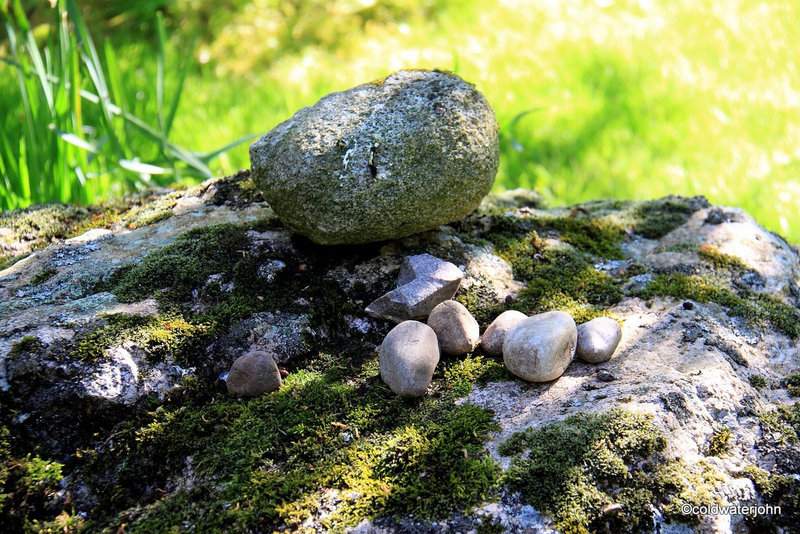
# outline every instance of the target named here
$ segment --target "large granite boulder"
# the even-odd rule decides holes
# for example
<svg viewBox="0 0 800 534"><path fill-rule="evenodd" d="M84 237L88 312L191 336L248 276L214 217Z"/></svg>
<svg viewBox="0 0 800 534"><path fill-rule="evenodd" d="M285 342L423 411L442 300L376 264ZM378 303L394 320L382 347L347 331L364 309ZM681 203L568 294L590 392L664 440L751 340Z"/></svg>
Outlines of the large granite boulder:
<svg viewBox="0 0 800 534"><path fill-rule="evenodd" d="M328 95L312 106L301 109L293 117L277 126L250 147L250 155L254 178L270 205L289 228L322 244L362 243L396 238L427 230L462 218L475 209L492 187L499 160L498 130L493 110L485 98L470 84L453 74L439 71L408 70L395 73L385 79Z"/></svg>

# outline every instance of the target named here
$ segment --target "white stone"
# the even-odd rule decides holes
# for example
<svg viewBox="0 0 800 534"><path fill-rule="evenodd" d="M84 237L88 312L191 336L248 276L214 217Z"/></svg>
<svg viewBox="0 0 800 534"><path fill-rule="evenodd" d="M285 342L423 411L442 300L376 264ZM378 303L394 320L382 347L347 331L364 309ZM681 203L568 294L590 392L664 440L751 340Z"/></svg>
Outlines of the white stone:
<svg viewBox="0 0 800 534"><path fill-rule="evenodd" d="M622 333L619 323L614 319L607 317L598 317L578 326L578 333L576 355L579 359L589 363L601 363L609 360L620 342Z"/></svg>
<svg viewBox="0 0 800 534"><path fill-rule="evenodd" d="M527 318L514 327L506 336L503 346L504 363L510 372L523 379L532 382L545 382L553 380L561 376L573 359L577 342L577 328L573 319L569 314L559 311L552 311Z"/></svg>

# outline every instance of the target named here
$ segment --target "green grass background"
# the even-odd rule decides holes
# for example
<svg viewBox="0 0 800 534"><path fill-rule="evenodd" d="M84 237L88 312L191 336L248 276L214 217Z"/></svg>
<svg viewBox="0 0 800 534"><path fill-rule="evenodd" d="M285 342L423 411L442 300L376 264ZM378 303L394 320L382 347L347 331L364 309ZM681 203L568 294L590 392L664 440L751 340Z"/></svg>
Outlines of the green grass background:
<svg viewBox="0 0 800 534"><path fill-rule="evenodd" d="M619 1L527 1L295 0L280 2L273 0L146 0L138 3L108 0L81 2L82 11L97 42L104 37L112 42L131 102L141 115L155 114L155 9L163 10L169 34L167 72L177 72L192 35L199 31L198 43L169 141L196 151L211 151L247 133L262 133L330 91L342 90L407 67L449 69L478 86L495 108L501 130L501 164L495 188L536 188L551 204L569 204L600 197L644 199L671 194L707 196L711 202L742 207L766 227L800 243L800 223L796 217L800 191L800 2L727 0ZM246 142L211 162L213 172L224 175L249 166ZM0 109L12 110L19 97L10 66L0 66ZM32 21L47 22L47 6L29 5ZM122 181L92 193L97 198L126 190ZM15 126L7 113L4 127L10 132ZM167 75L167 92L173 87Z"/></svg>

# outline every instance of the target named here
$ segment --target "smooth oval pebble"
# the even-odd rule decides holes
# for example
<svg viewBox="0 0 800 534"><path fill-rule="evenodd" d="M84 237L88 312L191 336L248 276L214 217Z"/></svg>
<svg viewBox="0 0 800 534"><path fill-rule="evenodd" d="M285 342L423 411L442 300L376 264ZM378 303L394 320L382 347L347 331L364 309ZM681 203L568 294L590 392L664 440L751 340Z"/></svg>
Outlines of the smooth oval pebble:
<svg viewBox="0 0 800 534"><path fill-rule="evenodd" d="M435 332L438 340L440 349L443 353L451 355L460 355L474 350L480 340L480 329L478 323L464 305L454 300L447 300L434 307L429 316L427 323Z"/></svg>
<svg viewBox="0 0 800 534"><path fill-rule="evenodd" d="M380 347L380 376L394 393L402 397L419 397L424 395L430 383L436 366L439 360L439 347L435 332L427 325L417 321L409 320L401 323L394 327L387 335Z"/></svg>
<svg viewBox="0 0 800 534"><path fill-rule="evenodd" d="M484 353L490 356L497 357L502 356L503 343L509 331L517 325L528 316L516 310L509 310L500 314L487 328L481 338L481 347Z"/></svg>
<svg viewBox="0 0 800 534"><path fill-rule="evenodd" d="M569 314L559 311L554 311L528 317L508 332L503 345L503 356L506 367L515 375L530 382L544 382L553 380L561 376L573 359L577 341L577 328L573 319Z"/></svg>
<svg viewBox="0 0 800 534"><path fill-rule="evenodd" d="M621 339L621 327L617 321L608 317L598 317L576 327L578 332L576 356L580 359L589 363L601 363L610 359L617 347Z"/></svg>
<svg viewBox="0 0 800 534"><path fill-rule="evenodd" d="M235 360L226 378L226 388L230 393L241 396L256 396L272 392L280 388L282 381L278 367L272 355L263 351L251 351Z"/></svg>
<svg viewBox="0 0 800 534"><path fill-rule="evenodd" d="M352 244L393 239L428 230L464 217L474 210L492 187L499 162L499 136L494 112L485 97L470 84L453 74L440 71L402 70L378 81L367 83L342 92L328 94L312 106L297 111L294 116L274 128L251 146L250 157L254 181L271 207L287 227L321 244Z"/></svg>

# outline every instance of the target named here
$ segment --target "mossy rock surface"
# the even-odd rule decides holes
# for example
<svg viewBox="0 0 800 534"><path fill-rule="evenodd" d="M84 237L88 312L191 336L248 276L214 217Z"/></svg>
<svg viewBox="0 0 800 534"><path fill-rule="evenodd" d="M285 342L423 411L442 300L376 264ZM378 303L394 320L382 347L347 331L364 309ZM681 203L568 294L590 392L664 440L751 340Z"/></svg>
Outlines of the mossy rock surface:
<svg viewBox="0 0 800 534"><path fill-rule="evenodd" d="M250 155L255 181L272 207L289 228L321 244L354 244L400 238L458 220L473 211L492 187L499 162L498 128L493 110L486 99L472 86L454 74L439 71L405 70L390 75L386 79L328 95L312 106L303 108L252 145Z"/></svg>
<svg viewBox="0 0 800 534"><path fill-rule="evenodd" d="M75 222L53 218L45 246L0 272L0 508L5 531L127 531L131 532L342 531L357 525L387 531L479 531L637 532L670 522L700 531L716 528L713 517L681 513L682 505L711 506L741 495L784 507L780 515L733 519L733 528L792 528L797 518L800 428L797 400L800 265L796 250L737 210L710 206L702 199L669 198L644 202L597 201L567 208L547 208L523 193L489 198L477 212L448 226L399 240L355 246L320 246L286 228L260 195L247 172L191 188L136 200L136 222L129 213L74 237ZM377 348L392 325L369 317L363 308L394 286L403 257L427 252L462 267L466 276L457 296L483 327L508 308L530 314L554 310L569 311L579 324L603 314L621 321L624 336L613 358L601 365L617 380L600 382L595 365L574 361L558 381L537 385L516 380L498 360L480 353L440 359L427 395L410 401L398 398L380 381ZM222 378L234 360L251 349L274 353L285 376L279 391L253 400L229 396ZM31 211L2 214L7 228L24 228ZM6 241L9 247L28 239L21 234Z"/></svg>

